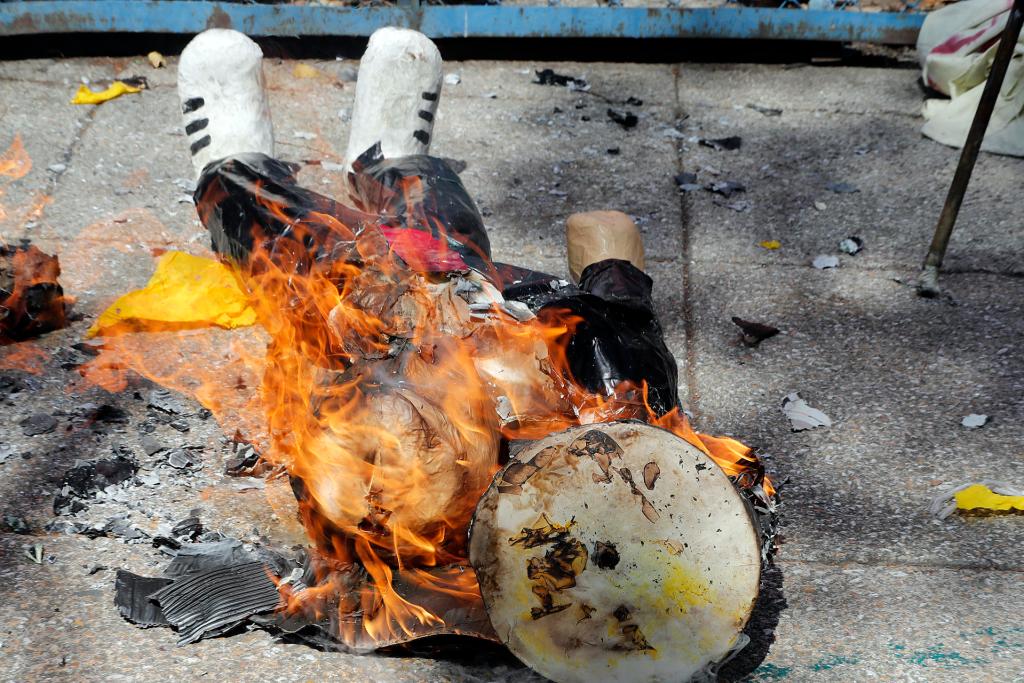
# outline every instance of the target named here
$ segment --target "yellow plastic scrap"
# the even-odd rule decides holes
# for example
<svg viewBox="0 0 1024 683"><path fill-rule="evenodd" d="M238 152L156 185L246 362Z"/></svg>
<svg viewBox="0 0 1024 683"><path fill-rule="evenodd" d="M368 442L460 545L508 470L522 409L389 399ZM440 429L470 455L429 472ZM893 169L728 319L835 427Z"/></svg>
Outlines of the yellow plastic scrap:
<svg viewBox="0 0 1024 683"><path fill-rule="evenodd" d="M1009 511L1013 510L1024 511L1024 495L1017 496L997 494L985 485L979 484L974 484L954 494L957 508L964 510L982 509L996 511Z"/></svg>
<svg viewBox="0 0 1024 683"><path fill-rule="evenodd" d="M88 332L88 336L110 336L131 331L181 329L202 326L217 326L228 329L251 325L256 322L256 314L229 267L217 261L172 250L160 256L154 273L145 288L124 294L100 316Z"/></svg>
<svg viewBox="0 0 1024 683"><path fill-rule="evenodd" d="M121 81L115 81L107 89L97 92L92 91L85 85L80 86L71 104L99 104L117 98L124 94L141 92L141 89L128 85Z"/></svg>
<svg viewBox="0 0 1024 683"><path fill-rule="evenodd" d="M294 77L301 79L307 79L318 78L323 75L318 69L309 65L302 63L297 63L293 68L292 73Z"/></svg>
<svg viewBox="0 0 1024 683"><path fill-rule="evenodd" d="M777 250L781 247L781 243L777 240L767 240L759 243L759 246L765 249L770 250Z"/></svg>

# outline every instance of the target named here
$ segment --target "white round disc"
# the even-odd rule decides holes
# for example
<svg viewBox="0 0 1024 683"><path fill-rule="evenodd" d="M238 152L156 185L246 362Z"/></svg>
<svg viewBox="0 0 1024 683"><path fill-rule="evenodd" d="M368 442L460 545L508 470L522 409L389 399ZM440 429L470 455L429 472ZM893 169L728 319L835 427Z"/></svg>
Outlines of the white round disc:
<svg viewBox="0 0 1024 683"><path fill-rule="evenodd" d="M727 655L737 642L759 591L760 544L744 502L724 473L701 451L665 430L633 421L576 427L530 444L500 472L478 505L470 536L470 559L477 572L485 605L498 637L527 665L558 683L687 681Z"/></svg>

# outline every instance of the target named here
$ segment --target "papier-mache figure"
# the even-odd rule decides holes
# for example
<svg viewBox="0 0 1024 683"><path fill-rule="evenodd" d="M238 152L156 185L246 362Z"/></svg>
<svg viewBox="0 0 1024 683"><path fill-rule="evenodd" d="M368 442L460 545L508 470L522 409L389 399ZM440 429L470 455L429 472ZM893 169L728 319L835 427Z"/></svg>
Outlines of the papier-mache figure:
<svg viewBox="0 0 1024 683"><path fill-rule="evenodd" d="M772 487L752 450L733 439L696 434L679 411L676 365L651 306L652 281L643 271L643 249L635 224L619 211L576 214L567 221L569 269L573 281L493 260L482 217L454 169L429 151L443 81L439 49L419 32L385 27L373 34L361 62L346 158L345 195L333 200L299 185L296 165L277 159L259 46L239 32L213 29L196 36L181 55L178 90L197 183L195 206L231 279L236 277L269 339L259 397L266 416L267 459L287 469L312 549L298 585L275 584L287 606L266 623L317 624L340 647L360 651L439 633L468 633L499 639L537 671L560 683L705 678L740 647L774 532Z"/></svg>

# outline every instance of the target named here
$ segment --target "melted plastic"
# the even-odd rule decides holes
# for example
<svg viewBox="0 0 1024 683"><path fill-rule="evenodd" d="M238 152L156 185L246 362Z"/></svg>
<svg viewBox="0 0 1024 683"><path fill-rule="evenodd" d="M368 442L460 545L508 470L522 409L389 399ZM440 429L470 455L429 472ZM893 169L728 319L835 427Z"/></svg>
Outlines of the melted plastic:
<svg viewBox="0 0 1024 683"><path fill-rule="evenodd" d="M296 167L260 154L245 154L208 165L194 195L200 218L211 234L213 249L242 267L254 268L249 258L257 239L277 265L287 264L297 272L338 263L357 263L378 249L393 249L414 271L441 272L471 267L483 273L503 291L504 298L525 303L538 315L555 323L573 318L580 320L568 339L563 338L573 379L586 389L611 395L620 383L647 384L649 405L660 415L678 406L676 363L666 345L651 303L652 279L626 261L608 260L592 264L583 271L579 288L551 275L491 261L489 240L479 212L457 175L443 159L423 155L384 160L375 146L359 157L350 176L355 208L297 186ZM402 234L408 230L420 230L422 238Z"/></svg>

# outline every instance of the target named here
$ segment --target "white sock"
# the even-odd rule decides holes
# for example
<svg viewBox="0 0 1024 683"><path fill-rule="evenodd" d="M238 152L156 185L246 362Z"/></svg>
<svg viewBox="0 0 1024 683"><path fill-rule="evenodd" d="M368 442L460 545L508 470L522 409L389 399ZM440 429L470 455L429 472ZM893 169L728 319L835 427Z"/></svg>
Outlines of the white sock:
<svg viewBox="0 0 1024 683"><path fill-rule="evenodd" d="M182 52L178 70L178 90L194 168L197 178L209 162L245 152L261 152L272 156L274 151L273 129L262 69L262 52L258 45L242 33L226 29L209 29L197 35Z"/></svg>
<svg viewBox="0 0 1024 683"><path fill-rule="evenodd" d="M380 142L384 158L429 153L434 118L439 100L442 81L442 60L436 45L424 35L413 30L385 27L374 32L360 63L351 128L346 155L348 165L376 143Z"/></svg>

